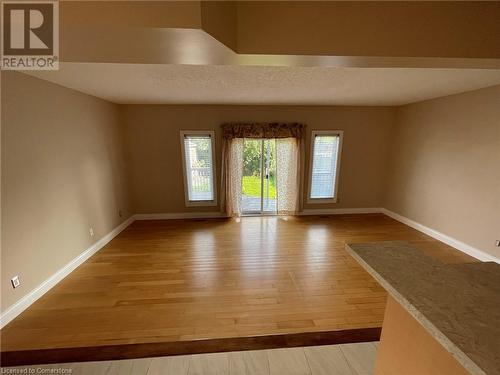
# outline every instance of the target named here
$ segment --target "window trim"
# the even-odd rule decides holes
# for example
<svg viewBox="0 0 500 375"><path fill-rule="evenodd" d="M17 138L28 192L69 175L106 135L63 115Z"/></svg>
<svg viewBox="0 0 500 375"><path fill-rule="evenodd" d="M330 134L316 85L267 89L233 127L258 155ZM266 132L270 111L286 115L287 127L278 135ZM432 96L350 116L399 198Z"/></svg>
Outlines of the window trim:
<svg viewBox="0 0 500 375"><path fill-rule="evenodd" d="M311 130L311 143L309 155L309 177L308 188L307 203L311 204L332 203L338 203L338 195L339 177L341 156L342 152L343 136L344 130ZM335 184L333 189L334 195L332 198L312 198L311 195L313 167L314 149L314 142L317 135L326 135L337 136L339 137L338 154L336 162Z"/></svg>
<svg viewBox="0 0 500 375"><path fill-rule="evenodd" d="M185 203L186 207L207 206L217 206L216 171L216 166L215 149L216 145L215 138L215 130L180 130L180 137L182 160L183 177L184 187L184 193ZM187 174L185 147L184 141L185 137L191 135L207 135L211 138L212 160L212 175L213 177L212 182L213 196L213 200L202 200L190 201L189 196Z"/></svg>

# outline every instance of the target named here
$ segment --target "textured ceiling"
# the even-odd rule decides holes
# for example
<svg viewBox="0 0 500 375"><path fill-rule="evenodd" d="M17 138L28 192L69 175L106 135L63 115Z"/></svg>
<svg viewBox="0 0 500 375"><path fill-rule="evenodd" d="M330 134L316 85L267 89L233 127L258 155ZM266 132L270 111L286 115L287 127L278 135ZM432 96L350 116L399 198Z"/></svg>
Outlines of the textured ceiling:
<svg viewBox="0 0 500 375"><path fill-rule="evenodd" d="M290 67L189 65L79 63L61 63L60 71L32 71L28 74L116 103L139 104L289 104L316 105L400 105L500 84L500 70L470 69L377 68L360 68Z"/></svg>

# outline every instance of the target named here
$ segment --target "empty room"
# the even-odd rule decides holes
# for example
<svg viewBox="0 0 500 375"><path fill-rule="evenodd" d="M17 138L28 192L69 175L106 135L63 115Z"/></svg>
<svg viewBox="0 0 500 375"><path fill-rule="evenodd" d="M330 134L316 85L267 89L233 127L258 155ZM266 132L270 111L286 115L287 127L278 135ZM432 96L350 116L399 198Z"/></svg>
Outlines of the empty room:
<svg viewBox="0 0 500 375"><path fill-rule="evenodd" d="M500 1L58 1L2 1L1 110L1 282L0 331L1 374L230 375L420 375L500 374Z"/></svg>

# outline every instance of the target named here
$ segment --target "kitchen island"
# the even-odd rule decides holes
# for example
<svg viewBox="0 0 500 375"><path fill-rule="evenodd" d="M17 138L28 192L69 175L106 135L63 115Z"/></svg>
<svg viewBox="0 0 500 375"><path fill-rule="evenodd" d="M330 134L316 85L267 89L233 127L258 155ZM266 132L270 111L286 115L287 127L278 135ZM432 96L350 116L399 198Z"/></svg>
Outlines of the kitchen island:
<svg viewBox="0 0 500 375"><path fill-rule="evenodd" d="M357 244L347 244L346 249L389 293L375 369L375 375L432 374L500 374L500 265L493 262L480 262L460 264L445 264L427 256L406 242L397 241Z"/></svg>

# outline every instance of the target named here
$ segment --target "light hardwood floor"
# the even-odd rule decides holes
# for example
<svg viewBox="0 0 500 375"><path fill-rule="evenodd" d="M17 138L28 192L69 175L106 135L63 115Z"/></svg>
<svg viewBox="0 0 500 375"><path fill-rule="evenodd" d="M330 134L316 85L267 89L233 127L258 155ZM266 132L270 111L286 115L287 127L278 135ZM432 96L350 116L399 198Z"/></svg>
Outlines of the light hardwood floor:
<svg viewBox="0 0 500 375"><path fill-rule="evenodd" d="M344 243L392 240L406 240L429 255L446 262L465 262L473 259L425 235L381 214L322 217L249 217L238 220L199 220L137 221L14 320L1 331L2 351L182 341L188 340L336 330L381 326L387 293L344 251Z"/></svg>
<svg viewBox="0 0 500 375"><path fill-rule="evenodd" d="M17 367L11 368L21 370L30 369L36 373L49 370L71 370L71 375L191 375L338 375L371 375L374 365L378 342L364 343L318 346L267 350L246 351L149 358L129 360L73 363Z"/></svg>

